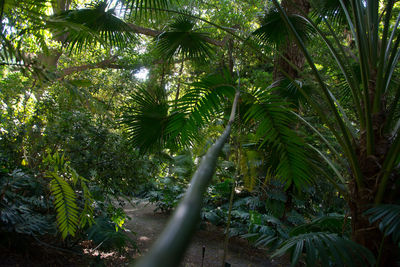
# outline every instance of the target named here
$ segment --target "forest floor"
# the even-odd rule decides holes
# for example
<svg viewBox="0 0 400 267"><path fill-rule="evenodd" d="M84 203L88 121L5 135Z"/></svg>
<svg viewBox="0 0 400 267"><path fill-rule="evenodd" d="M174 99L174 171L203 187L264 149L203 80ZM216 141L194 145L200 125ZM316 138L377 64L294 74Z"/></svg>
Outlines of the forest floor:
<svg viewBox="0 0 400 267"><path fill-rule="evenodd" d="M126 223L126 227L137 234L133 237L137 244L139 251L135 256L135 258L145 254L162 231L166 224L170 215L161 213L154 213L155 206L151 204L143 202L139 202L133 206L127 204L124 209L127 214L132 219ZM207 224L205 230L198 230L192 240L191 244L186 253L181 267L201 266L202 256L202 248L205 247L204 267L220 267L223 255L223 246L224 240L223 229ZM265 251L251 247L249 243L245 240L237 238L231 238L226 262L230 263L232 267L256 267L283 266L283 265L269 259Z"/></svg>
<svg viewBox="0 0 400 267"><path fill-rule="evenodd" d="M155 205L144 202L138 202L134 205L126 204L123 209L131 219L124 226L132 232L131 237L137 243L138 251L130 246L126 247L124 256L114 251L105 252L97 250L90 241L82 241L75 252L71 249L60 248L59 244L51 245L54 241L54 236L42 237L41 241L25 235L16 234L9 242L0 242L0 267L7 266L72 266L106 266L111 267L128 266L132 259L138 258L146 253L165 227L170 215L163 213L155 213ZM180 267L200 267L202 260L202 250L205 246L204 267L220 267L222 263L224 236L224 229L207 224L204 228L197 230L187 251ZM226 262L230 263L232 267L264 267L289 266L288 261L283 259L275 261L269 259L266 251L254 248L245 240L238 238L231 238ZM4 241L4 237L0 236L0 241Z"/></svg>

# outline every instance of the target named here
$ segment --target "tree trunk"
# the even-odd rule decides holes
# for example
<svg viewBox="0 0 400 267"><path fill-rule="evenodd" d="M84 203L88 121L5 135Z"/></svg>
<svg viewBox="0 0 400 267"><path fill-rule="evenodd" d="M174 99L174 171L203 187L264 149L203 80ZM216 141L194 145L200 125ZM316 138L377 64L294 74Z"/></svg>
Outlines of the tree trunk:
<svg viewBox="0 0 400 267"><path fill-rule="evenodd" d="M283 48L277 48L282 52L282 56L277 55L275 59L275 63L273 77L274 81L279 81L287 77L285 75L283 72L287 73L291 79L295 79L299 77L299 70L302 70L305 60L304 55L294 42L287 40L285 43ZM283 8L289 16L295 14L299 14L301 9L304 14L308 14L310 9L310 4L308 0L283 0L281 4ZM288 61L292 63L289 65ZM296 67L293 67L291 64L292 64Z"/></svg>
<svg viewBox="0 0 400 267"><path fill-rule="evenodd" d="M365 133L362 133L356 151L364 182L364 188L358 187L354 178L349 185L350 191L349 207L351 212L352 236L352 240L369 249L377 258L378 262L377 266L396 266L396 263L399 259L399 249L390 237L384 238L383 234L379 229L379 223L370 224L367 216L364 216L365 211L369 209L373 206L382 173L382 166L391 144L389 137L383 133L383 128L385 124L385 117L384 112L380 112L372 115L372 121L374 134L375 150L371 156L367 154L367 139ZM398 174L393 173L388 183L386 193L382 203L388 204L392 203L399 198L400 187L396 183L400 178Z"/></svg>

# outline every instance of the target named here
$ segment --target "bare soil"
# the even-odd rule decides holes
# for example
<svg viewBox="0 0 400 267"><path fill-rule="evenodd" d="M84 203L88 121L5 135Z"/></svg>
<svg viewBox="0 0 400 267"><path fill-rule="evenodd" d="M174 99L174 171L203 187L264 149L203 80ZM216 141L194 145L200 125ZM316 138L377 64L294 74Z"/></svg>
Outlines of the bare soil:
<svg viewBox="0 0 400 267"><path fill-rule="evenodd" d="M146 253L162 231L166 224L170 215L154 212L155 206L149 203L139 202L136 206L129 205L125 206L125 212L133 219L128 222L126 227L137 234L133 237L137 243L139 250L135 257L140 257ZM206 229L197 231L185 255L182 265L182 267L202 266L202 253L203 245L205 248L204 267L221 267L223 254L223 244L224 240L223 229L207 224ZM247 241L239 238L231 238L226 262L230 263L232 267L258 267L285 266L277 262L275 262L269 259L265 251L251 247Z"/></svg>

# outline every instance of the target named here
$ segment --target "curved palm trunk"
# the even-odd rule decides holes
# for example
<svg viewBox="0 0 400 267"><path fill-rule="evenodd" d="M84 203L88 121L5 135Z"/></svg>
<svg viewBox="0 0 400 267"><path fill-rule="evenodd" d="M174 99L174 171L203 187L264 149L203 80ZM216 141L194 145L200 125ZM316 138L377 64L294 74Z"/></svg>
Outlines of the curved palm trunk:
<svg viewBox="0 0 400 267"><path fill-rule="evenodd" d="M230 134L232 124L234 120L239 96L239 91L237 91L234 100L229 121L223 133L208 151L194 175L185 196L178 206L172 217L164 230L147 255L134 266L139 267L153 267L157 266L170 267L174 267L178 266L190 241L200 217L200 213L203 200L203 196L206 189L213 176L215 169L218 156L222 149Z"/></svg>

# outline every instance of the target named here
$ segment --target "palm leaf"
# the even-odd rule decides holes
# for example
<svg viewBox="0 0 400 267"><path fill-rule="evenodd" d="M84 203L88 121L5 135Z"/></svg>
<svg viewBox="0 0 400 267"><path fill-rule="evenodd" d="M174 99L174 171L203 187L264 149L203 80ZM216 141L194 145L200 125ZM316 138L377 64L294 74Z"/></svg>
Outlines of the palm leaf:
<svg viewBox="0 0 400 267"><path fill-rule="evenodd" d="M103 1L89 8L66 11L56 15L48 20L47 26L52 28L58 30L57 36L65 35L65 45L71 49L75 48L79 50L85 47L90 46L97 42L111 46L126 47L126 45L134 39L132 31L126 23L114 15L114 9L108 9L108 3Z"/></svg>
<svg viewBox="0 0 400 267"><path fill-rule="evenodd" d="M314 219L309 223L300 225L294 228L290 232L290 236L296 236L302 234L313 232L327 232L332 233L341 234L343 230L349 231L350 225L347 224L343 229L343 224L345 220L345 216L338 214L328 214Z"/></svg>
<svg viewBox="0 0 400 267"><path fill-rule="evenodd" d="M312 15L320 20L324 18L328 18L335 23L340 24L345 24L346 20L346 17L341 6L340 0L313 0L312 3L313 8ZM350 1L347 0L343 1L343 2L348 10L350 7Z"/></svg>
<svg viewBox="0 0 400 267"><path fill-rule="evenodd" d="M376 207L369 209L365 214L370 216L370 223L374 223L379 221L379 227L382 232L387 236L391 235L394 242L396 243L400 243L400 205L388 204L383 204L385 205L380 205Z"/></svg>
<svg viewBox="0 0 400 267"><path fill-rule="evenodd" d="M126 7L128 16L133 11L135 12L135 16L139 15L140 18L143 14L144 14L146 18L149 14L151 16L154 14L158 15L162 10L165 10L169 8L174 2L179 2L175 0L122 0L123 5Z"/></svg>
<svg viewBox="0 0 400 267"><path fill-rule="evenodd" d="M252 33L261 43L274 46L275 47L280 47L286 44L293 38L288 28L284 26L285 24L277 9L270 9L265 15L262 19L261 23L261 27ZM308 25L306 21L298 16L292 15L288 17L303 40L309 40L314 32L312 28Z"/></svg>
<svg viewBox="0 0 400 267"><path fill-rule="evenodd" d="M289 252L291 253L291 266L296 266L296 265L302 256L303 252L306 254L306 260L307 266L315 266L318 261L323 266L347 266L373 266L375 262L374 256L369 250L354 242L346 238L341 237L334 233L315 232L297 235L290 238L281 244L280 248L271 257L281 256Z"/></svg>
<svg viewBox="0 0 400 267"><path fill-rule="evenodd" d="M202 61L212 56L212 52L211 45L206 40L209 34L202 32L198 32L195 28L195 21L186 16L182 15L177 17L173 23L169 25L169 30L158 35L155 40L157 44L156 49L161 56L166 59L171 60L174 55L180 54L183 59L189 59L198 61Z"/></svg>
<svg viewBox="0 0 400 267"><path fill-rule="evenodd" d="M125 109L122 122L126 127L133 145L137 147L142 151L147 151L156 149L164 146L167 139L165 136L168 119L168 113L169 107L165 97L160 94L151 94L145 87L137 87L135 92L131 95L130 99L131 105ZM155 90L164 90L159 88Z"/></svg>
<svg viewBox="0 0 400 267"><path fill-rule="evenodd" d="M176 149L186 147L194 141L200 138L199 133L200 129L215 116L221 113L223 105L226 101L225 97L231 97L235 89L232 85L225 83L228 81L218 74L205 77L199 82L193 84L193 88L188 90L176 104L172 105L166 100L166 96L161 94L152 94L145 88L139 86L130 99L131 105L125 109L121 122L126 128L134 145L144 152L164 148ZM164 90L160 88L156 90Z"/></svg>
<svg viewBox="0 0 400 267"><path fill-rule="evenodd" d="M189 120L192 127L201 127L214 116L222 112L223 103L229 98L233 97L235 90L232 79L227 71L221 73L216 73L205 76L200 81L192 83L190 89L185 92L185 93L179 101L177 108L187 114L190 114Z"/></svg>
<svg viewBox="0 0 400 267"><path fill-rule="evenodd" d="M254 102L245 115L247 123L253 120L257 123L256 135L262 139L260 146L266 145L276 153L275 156L278 162L276 170L277 179L278 178L285 182L286 189L293 183L298 188L308 184L312 183L312 179L308 172L308 165L304 151L304 144L301 138L299 138L291 127L295 122L294 118L287 108L287 104L281 100L278 96L271 94L265 90L258 90L253 93L254 98Z"/></svg>

